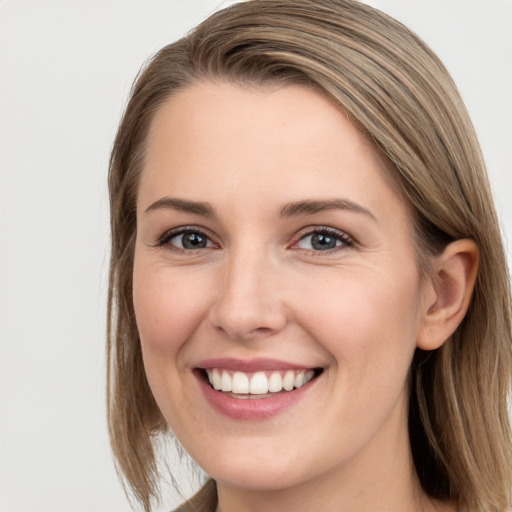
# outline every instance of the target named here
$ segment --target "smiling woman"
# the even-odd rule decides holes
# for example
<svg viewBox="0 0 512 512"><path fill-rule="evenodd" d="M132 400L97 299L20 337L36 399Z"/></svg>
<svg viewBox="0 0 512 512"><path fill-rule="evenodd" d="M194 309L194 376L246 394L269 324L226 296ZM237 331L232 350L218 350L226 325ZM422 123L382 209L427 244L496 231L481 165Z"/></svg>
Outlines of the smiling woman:
<svg viewBox="0 0 512 512"><path fill-rule="evenodd" d="M414 34L384 14L352 0L252 0L216 13L188 36L160 51L139 76L116 138L110 168L112 246L109 311L109 420L112 445L121 470L147 512L157 491L156 437L172 433L210 478L200 494L179 510L265 511L300 510L332 511L434 510L503 512L511 504L510 429L507 411L511 363L510 293L501 239L478 143L458 93L442 64Z"/></svg>

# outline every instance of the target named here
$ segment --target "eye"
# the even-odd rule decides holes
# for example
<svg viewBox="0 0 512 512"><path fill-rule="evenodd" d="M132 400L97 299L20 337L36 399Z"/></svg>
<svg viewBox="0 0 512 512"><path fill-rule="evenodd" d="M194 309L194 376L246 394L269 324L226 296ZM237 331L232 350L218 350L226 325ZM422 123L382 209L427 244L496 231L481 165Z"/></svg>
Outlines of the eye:
<svg viewBox="0 0 512 512"><path fill-rule="evenodd" d="M351 239L347 234L328 228L319 228L301 237L296 246L300 249L312 251L329 251L354 245Z"/></svg>
<svg viewBox="0 0 512 512"><path fill-rule="evenodd" d="M163 235L158 244L160 246L168 245L174 248L184 250L198 250L213 247L215 246L208 236L199 230L189 229L178 230L180 231L173 230Z"/></svg>

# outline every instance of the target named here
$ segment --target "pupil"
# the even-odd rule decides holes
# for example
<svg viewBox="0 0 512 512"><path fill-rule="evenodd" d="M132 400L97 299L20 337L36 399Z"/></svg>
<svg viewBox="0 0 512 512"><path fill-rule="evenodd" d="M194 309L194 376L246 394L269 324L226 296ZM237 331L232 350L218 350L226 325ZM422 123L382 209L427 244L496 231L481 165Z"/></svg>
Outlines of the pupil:
<svg viewBox="0 0 512 512"><path fill-rule="evenodd" d="M207 242L206 237L196 233L188 233L183 235L182 242L184 248L188 249L205 248Z"/></svg>
<svg viewBox="0 0 512 512"><path fill-rule="evenodd" d="M317 250L328 250L336 247L336 239L332 236L320 234L321 233L317 233L312 236L311 244L313 248Z"/></svg>

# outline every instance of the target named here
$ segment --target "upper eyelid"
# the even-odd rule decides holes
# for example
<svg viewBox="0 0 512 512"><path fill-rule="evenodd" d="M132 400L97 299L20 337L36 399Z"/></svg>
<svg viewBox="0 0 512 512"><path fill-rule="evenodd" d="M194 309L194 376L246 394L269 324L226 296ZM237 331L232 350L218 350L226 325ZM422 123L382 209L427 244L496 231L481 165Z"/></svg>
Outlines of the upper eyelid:
<svg viewBox="0 0 512 512"><path fill-rule="evenodd" d="M317 225L315 226L310 226L303 228L299 230L296 236L297 241L302 239L307 236L311 235L315 233L327 233L331 234L336 235L340 238L345 240L349 240L355 244L355 238L346 232L346 231L328 226Z"/></svg>
<svg viewBox="0 0 512 512"><path fill-rule="evenodd" d="M173 238L180 235L188 233L197 233L202 235L209 239L212 243L216 244L213 237L208 230L191 225L186 225L166 230L163 234L157 238L156 242L157 246L163 245L169 242Z"/></svg>
<svg viewBox="0 0 512 512"><path fill-rule="evenodd" d="M341 252L358 246L356 240L349 234L342 230L328 226L316 225L318 226L310 226L299 231L299 233L295 236L293 242L288 247L292 250L316 256L325 256L337 254ZM342 243L338 246L328 249L322 250L297 247L300 242L306 238L315 234L316 233L322 233L337 237Z"/></svg>
<svg viewBox="0 0 512 512"><path fill-rule="evenodd" d="M345 231L331 226L323 225L310 225L299 229L293 237L292 246L297 244L302 239L315 233L327 233L335 235L344 241L355 245L356 241L353 236L352 236ZM162 245L166 243L174 237L183 234L193 232L198 233L208 238L214 244L219 245L219 244L215 236L208 229L193 225L184 225L166 230L156 241L157 245Z"/></svg>

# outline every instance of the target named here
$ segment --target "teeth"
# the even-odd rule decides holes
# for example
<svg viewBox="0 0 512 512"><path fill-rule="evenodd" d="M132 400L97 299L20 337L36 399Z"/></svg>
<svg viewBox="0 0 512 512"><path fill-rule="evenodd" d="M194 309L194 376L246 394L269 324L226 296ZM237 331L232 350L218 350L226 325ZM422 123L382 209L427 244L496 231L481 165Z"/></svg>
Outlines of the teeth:
<svg viewBox="0 0 512 512"><path fill-rule="evenodd" d="M249 390L250 394L264 394L268 393L269 385L268 380L264 372L256 372L252 377L250 381Z"/></svg>
<svg viewBox="0 0 512 512"><path fill-rule="evenodd" d="M293 390L295 381L295 373L291 371L288 371L285 375L283 379L283 385L282 383L283 388L287 391L289 391Z"/></svg>
<svg viewBox="0 0 512 512"><path fill-rule="evenodd" d="M270 377L268 383L268 390L271 392L278 392L282 390L283 386L282 378L279 372L273 372Z"/></svg>
<svg viewBox="0 0 512 512"><path fill-rule="evenodd" d="M239 394L249 394L249 380L248 376L244 373L240 372L234 372L232 379L232 392Z"/></svg>
<svg viewBox="0 0 512 512"><path fill-rule="evenodd" d="M229 371L220 369L206 369L209 381L215 390L219 390L236 394L264 395L269 393L276 393L283 390L288 391L301 387L310 381L314 376L314 370L290 370L283 372L276 371L272 372L266 372L262 371L251 374L247 374L239 371L233 373Z"/></svg>
<svg viewBox="0 0 512 512"><path fill-rule="evenodd" d="M213 372L213 377L211 380L212 386L213 384L214 389L219 390L221 389L221 378L219 372L219 370L215 369Z"/></svg>
<svg viewBox="0 0 512 512"><path fill-rule="evenodd" d="M232 391L232 380L230 375L226 372L222 372L221 385L221 390L224 392L228 392Z"/></svg>
<svg viewBox="0 0 512 512"><path fill-rule="evenodd" d="M303 386L304 384L304 377L305 377L304 373L300 372L298 373L297 373L295 377L294 384L295 388L299 388Z"/></svg>

